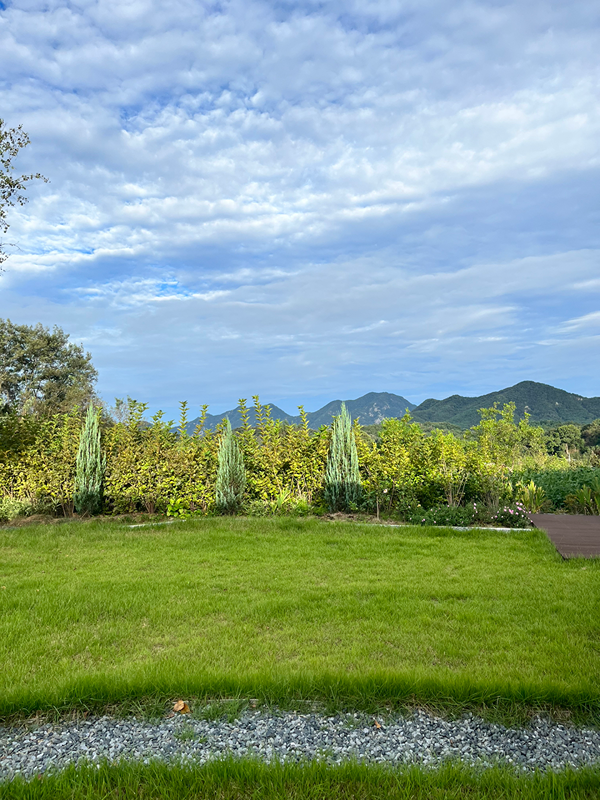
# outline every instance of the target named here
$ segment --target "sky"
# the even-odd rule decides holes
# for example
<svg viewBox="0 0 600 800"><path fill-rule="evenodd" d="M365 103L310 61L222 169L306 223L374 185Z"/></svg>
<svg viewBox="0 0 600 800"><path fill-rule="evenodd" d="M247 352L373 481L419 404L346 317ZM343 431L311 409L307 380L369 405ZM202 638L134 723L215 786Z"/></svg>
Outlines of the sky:
<svg viewBox="0 0 600 800"><path fill-rule="evenodd" d="M483 394L531 379L588 396L600 396L600 6L596 0L509 2L466 0L318 0L263 2L256 0L1 0L0 5L0 116L9 128L22 124L32 141L14 163L19 172L41 171L51 182L29 185L30 203L9 212L11 255L0 278L0 316L19 324L59 326L88 350L99 373L98 392L107 403L129 396L174 416L181 399L217 414L256 394L292 413L300 402L311 412L333 399L352 399L372 390L397 393L416 403L430 397Z"/></svg>

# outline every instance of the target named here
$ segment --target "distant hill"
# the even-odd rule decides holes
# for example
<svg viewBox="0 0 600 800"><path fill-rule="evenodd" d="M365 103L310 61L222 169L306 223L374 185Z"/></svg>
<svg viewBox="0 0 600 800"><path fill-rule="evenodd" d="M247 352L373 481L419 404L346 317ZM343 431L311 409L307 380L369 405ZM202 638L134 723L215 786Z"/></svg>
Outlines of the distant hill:
<svg viewBox="0 0 600 800"><path fill-rule="evenodd" d="M218 415L207 414L205 420L205 430L212 430L216 429L217 425L226 418L228 418L233 429L241 427L242 423L242 419L239 406L236 408ZM294 423L301 418L292 416L272 404L266 404L264 408L270 407L272 418ZM198 417L187 424L186 428L188 433L192 434L198 423L200 418ZM249 422L254 427L256 420L256 416L254 408L250 406L249 410Z"/></svg>
<svg viewBox="0 0 600 800"><path fill-rule="evenodd" d="M407 409L411 410L415 408L415 404L398 395L384 392L380 393L371 392L357 399L344 401L352 419L359 418L362 424L376 424L387 418L402 417ZM319 410L307 414L309 425L312 429L317 429L322 425L330 425L334 415L340 414L342 401L335 399ZM233 428L241 426L242 422L240 411L239 407L219 415L206 414L205 428L213 431L224 418L228 417ZM271 417L293 424L300 424L301 420L300 415L292 416L272 404L267 404L271 411ZM187 424L187 430L191 434L197 425L199 417ZM249 411L249 420L251 425L255 425L255 412L252 407Z"/></svg>
<svg viewBox="0 0 600 800"><path fill-rule="evenodd" d="M477 397L464 397L457 394L443 400L428 399L415 408L411 413L415 421L442 422L450 423L465 429L478 424L480 417L477 409L490 407L496 402L500 408L506 403L516 402L516 419L521 419L526 411L530 414L532 423L552 423L556 424L569 423L584 424L600 418L600 397L587 398L544 384L531 381L523 381L511 387Z"/></svg>
<svg viewBox="0 0 600 800"><path fill-rule="evenodd" d="M371 392L357 399L344 401L347 409L353 420L358 418L363 425L376 424L387 418L395 418L404 416L407 409L411 411L415 408L415 404L398 395L384 392L379 393ZM322 425L330 425L333 418L341 413L342 400L334 400L316 412L308 413L309 424L311 428L317 429Z"/></svg>

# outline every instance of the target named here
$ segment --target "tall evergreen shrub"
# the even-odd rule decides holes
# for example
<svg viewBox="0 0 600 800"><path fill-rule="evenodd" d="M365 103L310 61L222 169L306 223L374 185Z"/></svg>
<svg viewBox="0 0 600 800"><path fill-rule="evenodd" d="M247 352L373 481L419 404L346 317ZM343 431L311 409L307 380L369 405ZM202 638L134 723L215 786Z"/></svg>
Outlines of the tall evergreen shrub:
<svg viewBox="0 0 600 800"><path fill-rule="evenodd" d="M361 485L356 444L350 416L342 403L341 414L333 419L332 433L327 462L325 477L325 498L330 511L351 511L359 501L361 493Z"/></svg>
<svg viewBox="0 0 600 800"><path fill-rule="evenodd" d="M218 459L218 468L216 484L216 504L219 510L226 513L233 513L241 507L246 484L246 475L242 453L234 437L230 422L227 418L219 446Z"/></svg>
<svg viewBox="0 0 600 800"><path fill-rule="evenodd" d="M76 511L81 514L97 514L102 511L103 499L103 484L106 467L106 458L102 452L98 415L92 404L90 404L80 436L79 447L76 464L76 473L74 497L74 503Z"/></svg>

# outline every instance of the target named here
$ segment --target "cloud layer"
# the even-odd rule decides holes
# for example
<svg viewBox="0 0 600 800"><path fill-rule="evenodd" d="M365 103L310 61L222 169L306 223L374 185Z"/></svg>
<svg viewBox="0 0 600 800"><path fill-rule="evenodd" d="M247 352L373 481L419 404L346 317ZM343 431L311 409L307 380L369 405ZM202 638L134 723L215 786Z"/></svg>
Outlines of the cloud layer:
<svg viewBox="0 0 600 800"><path fill-rule="evenodd" d="M594 3L400 2L192 2L44 2L8 1L0 12L0 78L6 124L23 124L33 143L19 158L19 168L41 170L52 183L34 188L30 205L11 216L10 240L19 242L0 281L2 314L20 322L61 325L92 352L105 399L128 394L172 410L179 398L229 408L238 397L256 393L285 407L304 401L309 408L337 396L352 397L370 390L395 391L415 401L456 392L479 394L530 377L586 394L600 394L590 363L600 355L598 193L600 123L597 7Z"/></svg>

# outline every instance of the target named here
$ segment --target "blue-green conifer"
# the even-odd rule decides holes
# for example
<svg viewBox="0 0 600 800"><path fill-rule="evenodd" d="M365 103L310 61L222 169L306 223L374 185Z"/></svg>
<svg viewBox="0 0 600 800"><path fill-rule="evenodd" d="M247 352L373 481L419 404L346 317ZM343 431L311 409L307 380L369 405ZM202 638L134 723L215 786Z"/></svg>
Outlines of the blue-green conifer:
<svg viewBox="0 0 600 800"><path fill-rule="evenodd" d="M106 467L106 458L101 451L101 441L98 414L94 407L90 404L80 436L79 447L76 465L76 471L74 501L75 508L78 513L91 515L101 513L103 502L103 484Z"/></svg>
<svg viewBox="0 0 600 800"><path fill-rule="evenodd" d="M361 491L361 485L356 444L350 416L346 409L345 404L342 404L340 415L334 418L325 476L325 498L330 511L353 511L360 499Z"/></svg>
<svg viewBox="0 0 600 800"><path fill-rule="evenodd" d="M233 513L241 507L246 484L246 475L242 453L234 436L229 419L226 419L219 446L218 459L218 468L216 484L216 504L218 509L225 513Z"/></svg>

